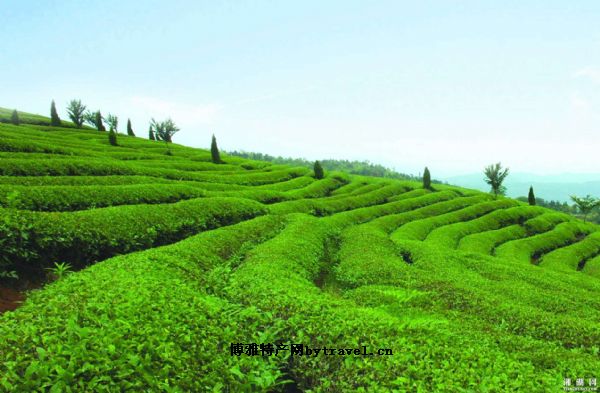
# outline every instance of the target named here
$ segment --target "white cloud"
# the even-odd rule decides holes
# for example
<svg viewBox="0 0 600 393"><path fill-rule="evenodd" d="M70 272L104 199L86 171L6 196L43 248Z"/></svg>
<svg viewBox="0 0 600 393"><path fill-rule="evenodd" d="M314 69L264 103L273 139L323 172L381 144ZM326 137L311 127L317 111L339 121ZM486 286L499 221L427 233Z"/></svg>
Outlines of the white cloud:
<svg viewBox="0 0 600 393"><path fill-rule="evenodd" d="M164 119L168 117L172 118L176 124L184 126L191 126L205 124L212 124L224 106L216 103L204 104L190 104L178 102L167 101L153 97L143 96L135 96L130 98L130 105L138 112L147 118Z"/></svg>
<svg viewBox="0 0 600 393"><path fill-rule="evenodd" d="M579 70L575 72L574 76L577 77L581 77L590 79L591 81L595 83L600 84L600 67L593 67L589 66L591 67L586 67Z"/></svg>

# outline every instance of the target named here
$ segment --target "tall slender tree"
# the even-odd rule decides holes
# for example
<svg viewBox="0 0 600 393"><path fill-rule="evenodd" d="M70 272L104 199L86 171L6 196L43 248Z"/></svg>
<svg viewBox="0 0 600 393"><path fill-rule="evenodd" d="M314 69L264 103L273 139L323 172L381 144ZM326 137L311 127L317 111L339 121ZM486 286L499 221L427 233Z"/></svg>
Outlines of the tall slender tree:
<svg viewBox="0 0 600 393"><path fill-rule="evenodd" d="M103 120L100 110L99 110L95 112L93 112L87 111L84 116L84 120L88 123L93 126L99 131L106 131L106 128L104 127Z"/></svg>
<svg viewBox="0 0 600 393"><path fill-rule="evenodd" d="M314 176L317 179L323 179L324 177L324 171L322 166L320 162L317 160L315 162L313 166Z"/></svg>
<svg viewBox="0 0 600 393"><path fill-rule="evenodd" d="M77 128L81 128L83 124L85 111L86 110L86 106L82 104L81 100L77 100L73 99L70 102L67 108L68 115Z"/></svg>
<svg viewBox="0 0 600 393"><path fill-rule="evenodd" d="M217 144L216 138L213 133L211 143L211 154L212 162L216 164L218 164L222 163L220 156L220 153Z"/></svg>
<svg viewBox="0 0 600 393"><path fill-rule="evenodd" d="M20 124L20 120L16 109L14 110L13 111L11 117L11 123L15 125L19 125Z"/></svg>
<svg viewBox="0 0 600 393"><path fill-rule="evenodd" d="M150 125L149 130L149 140L154 140L152 141L156 140L153 129L152 125Z"/></svg>
<svg viewBox="0 0 600 393"><path fill-rule="evenodd" d="M504 195L507 189L502 184L505 179L509 173L509 168L502 168L501 163L496 163L489 166L485 168L484 173L486 177L484 180L492 187L490 192L494 194L494 198L497 199L498 195Z"/></svg>
<svg viewBox="0 0 600 393"><path fill-rule="evenodd" d="M103 123L103 118L99 109L95 114L95 123L98 131L106 131L106 129Z"/></svg>
<svg viewBox="0 0 600 393"><path fill-rule="evenodd" d="M108 138L110 145L115 146L117 146L118 145L117 140L117 134L114 129L111 128L108 134Z"/></svg>
<svg viewBox="0 0 600 393"><path fill-rule="evenodd" d="M51 111L50 109L51 117L51 126L61 126L61 120L58 115L56 108L55 102L56 101L52 100L51 105Z"/></svg>
<svg viewBox="0 0 600 393"><path fill-rule="evenodd" d="M536 199L534 193L533 188L534 187L530 186L528 197L528 201L529 205L534 206L536 205Z"/></svg>
<svg viewBox="0 0 600 393"><path fill-rule="evenodd" d="M128 119L127 122L127 135L131 136L135 136L134 132L133 131L130 119Z"/></svg>
<svg viewBox="0 0 600 393"><path fill-rule="evenodd" d="M431 189L431 177L429 169L426 167L425 167L423 175L423 188L427 189Z"/></svg>

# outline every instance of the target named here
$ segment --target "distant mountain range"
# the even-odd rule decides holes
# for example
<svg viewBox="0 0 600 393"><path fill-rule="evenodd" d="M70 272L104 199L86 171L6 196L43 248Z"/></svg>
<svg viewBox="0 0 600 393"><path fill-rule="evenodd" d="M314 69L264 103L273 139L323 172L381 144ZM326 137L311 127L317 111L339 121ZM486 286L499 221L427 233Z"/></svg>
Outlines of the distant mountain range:
<svg viewBox="0 0 600 393"><path fill-rule="evenodd" d="M527 196L529 187L533 185L535 196L547 200L553 200L571 203L570 195L584 196L588 194L593 196L600 197L600 173L569 173L550 175L539 175L527 173L510 173L505 182L507 189L507 196L514 197ZM484 191L489 191L490 187L485 183L483 173L479 173L448 177L441 180L452 184Z"/></svg>

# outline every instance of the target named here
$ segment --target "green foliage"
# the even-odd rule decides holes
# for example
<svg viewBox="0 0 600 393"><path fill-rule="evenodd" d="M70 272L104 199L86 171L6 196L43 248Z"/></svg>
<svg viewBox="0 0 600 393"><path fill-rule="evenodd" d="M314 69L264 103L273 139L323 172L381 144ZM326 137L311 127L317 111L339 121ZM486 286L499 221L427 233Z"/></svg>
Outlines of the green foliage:
<svg viewBox="0 0 600 393"><path fill-rule="evenodd" d="M431 177L429 169L426 167L425 167L423 175L423 188L427 189L431 189Z"/></svg>
<svg viewBox="0 0 600 393"><path fill-rule="evenodd" d="M135 136L135 134L132 128L131 121L129 118L127 121L127 135L130 136Z"/></svg>
<svg viewBox="0 0 600 393"><path fill-rule="evenodd" d="M585 266L587 261L598 255L598 251L600 248L600 232L593 232L584 238L568 246L559 248L553 251L548 253L542 257L539 265L545 267L560 270L582 270Z"/></svg>
<svg viewBox="0 0 600 393"><path fill-rule="evenodd" d="M322 167L318 160L314 162L313 169L314 177L317 179L323 179L324 175L324 172Z"/></svg>
<svg viewBox="0 0 600 393"><path fill-rule="evenodd" d="M113 146L118 146L117 139L117 135L112 126L108 134L108 136L109 144Z"/></svg>
<svg viewBox="0 0 600 393"><path fill-rule="evenodd" d="M156 140L153 128L152 127L151 125L149 128L149 140L154 140L152 141Z"/></svg>
<svg viewBox="0 0 600 393"><path fill-rule="evenodd" d="M106 121L109 126L109 131L117 132L118 122L118 117L112 114L108 114L106 118Z"/></svg>
<svg viewBox="0 0 600 393"><path fill-rule="evenodd" d="M11 118L11 123L18 126L20 124L20 120L17 112L16 109L12 111Z"/></svg>
<svg viewBox="0 0 600 393"><path fill-rule="evenodd" d="M0 279L17 279L19 278L18 274L14 271L7 271L1 270L1 265L0 268Z"/></svg>
<svg viewBox="0 0 600 393"><path fill-rule="evenodd" d="M50 125L56 127L60 127L61 125L61 121L58 115L56 108L55 102L53 99L51 103L51 108L50 112L51 114L51 118Z"/></svg>
<svg viewBox="0 0 600 393"><path fill-rule="evenodd" d="M484 173L486 177L484 180L491 186L491 194L492 192L497 199L497 195L505 195L506 189L502 184L505 179L509 173L509 168L502 169L501 163L496 163L485 168Z"/></svg>
<svg viewBox="0 0 600 393"><path fill-rule="evenodd" d="M210 151L169 144L169 150L141 138L120 138L120 148L112 148L100 132L23 124L18 127L3 122L0 133L0 279L18 275L22 281L46 276L57 281L27 295L27 301L17 310L0 315L0 391L195 391L268 392L291 390L318 392L468 392L553 391L561 388L564 376L595 376L600 367L600 281L600 237L598 227L541 207L479 192L440 184L429 190L421 178L407 181L352 175L329 170L321 180L313 177L312 162L294 168L227 155L225 164L214 164ZM303 343L315 347L393 349L393 356L288 356L230 356L229 344L234 343ZM0 112L0 118L9 119L10 112Z"/></svg>
<svg viewBox="0 0 600 393"><path fill-rule="evenodd" d="M505 200L489 201L480 202L458 210L447 213L408 223L399 228L391 234L391 239L399 238L424 241L434 229L452 224L475 219L498 209L504 209L518 205L514 200L504 199Z"/></svg>
<svg viewBox="0 0 600 393"><path fill-rule="evenodd" d="M530 206L535 206L536 204L536 199L534 193L533 188L531 185L529 190L528 197L528 202Z"/></svg>
<svg viewBox="0 0 600 393"><path fill-rule="evenodd" d="M211 146L211 158L213 163L218 164L222 163L220 156L220 154L214 134L212 135Z"/></svg>
<svg viewBox="0 0 600 393"><path fill-rule="evenodd" d="M81 128L83 124L86 106L82 104L81 100L72 99L67 107L67 111L70 119L75 124L77 128Z"/></svg>
<svg viewBox="0 0 600 393"><path fill-rule="evenodd" d="M266 392L280 385L282 360L231 357L228 344L239 340L254 341L273 339L279 324L271 315L208 295L200 290L194 277L205 277L204 273L214 265L223 264L246 244L270 236L278 229L279 223L271 219L262 219L202 234L170 247L114 258L84 271L69 275L38 293L33 293L25 306L3 318L0 330L3 338L0 347L4 360L1 365L0 387L13 391L30 391L43 386L53 386L64 391L214 391L226 386L238 392ZM31 321L22 324L21 319ZM198 375L198 369L206 370Z"/></svg>
<svg viewBox="0 0 600 393"><path fill-rule="evenodd" d="M580 222L565 222L558 225L550 231L521 239L513 240L503 244L496 248L496 256L528 264L531 263L539 263L539 257L561 247L567 246L577 241L579 237L592 231L592 229Z"/></svg>
<svg viewBox="0 0 600 393"><path fill-rule="evenodd" d="M49 275L52 280L59 280L63 278L68 274L72 272L72 268L70 264L62 262L58 263L54 262L54 267L45 269L48 271Z"/></svg>
<svg viewBox="0 0 600 393"><path fill-rule="evenodd" d="M207 192L205 189L211 187L203 184L177 182L173 184L159 184L153 183L150 177L145 184L124 184L119 180L127 180L126 177L118 177L114 183L109 185L71 185L66 187L62 185L0 185L0 206L11 208L18 208L37 211L71 211L88 209L92 207L104 207L122 205L172 203L179 201L206 196ZM231 191L233 195L241 191Z"/></svg>
<svg viewBox="0 0 600 393"><path fill-rule="evenodd" d="M50 213L37 212L15 213L10 210L1 209L0 213L6 216L5 224L0 228L0 235L5 243L0 251L0 259L11 264L13 270L19 271L25 269L39 270L53 261L61 260L76 266L82 266L121 253L125 253L174 242L201 231L224 225L228 225L266 213L266 209L260 203L243 198L216 198L194 199L171 204L118 206L74 212Z"/></svg>
<svg viewBox="0 0 600 393"><path fill-rule="evenodd" d="M168 144L168 143L172 142L172 136L180 130L170 118L164 121L156 121L153 117L150 124L150 129L156 140L163 141Z"/></svg>
<svg viewBox="0 0 600 393"><path fill-rule="evenodd" d="M589 195L585 197L579 197L572 195L571 199L575 204L583 216L585 222L589 213L594 209L600 206L600 199L595 198Z"/></svg>
<svg viewBox="0 0 600 393"><path fill-rule="evenodd" d="M103 124L103 118L99 109L98 111L94 112L87 111L84 115L84 120L88 123L93 126L99 131L106 131L106 129Z"/></svg>

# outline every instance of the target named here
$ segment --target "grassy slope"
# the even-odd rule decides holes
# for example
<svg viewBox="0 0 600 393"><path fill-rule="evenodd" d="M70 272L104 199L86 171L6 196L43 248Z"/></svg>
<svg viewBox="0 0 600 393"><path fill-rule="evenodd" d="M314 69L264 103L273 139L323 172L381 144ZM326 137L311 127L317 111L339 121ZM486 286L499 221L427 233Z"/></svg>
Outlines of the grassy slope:
<svg viewBox="0 0 600 393"><path fill-rule="evenodd" d="M48 117L21 111L17 110L18 116L21 123L35 125L50 125L50 118ZM0 122L9 123L11 118L12 113L14 109L4 108L0 107ZM61 119L62 125L65 127L76 127L73 123L64 119Z"/></svg>
<svg viewBox="0 0 600 393"><path fill-rule="evenodd" d="M211 165L209 151L174 145L168 157L162 143L120 135L118 148L109 146L106 133L41 126L0 124L0 268L36 275L59 260L86 268L31 294L23 307L0 316L0 391L240 391L280 391L290 383L305 391L446 391L451 392L560 391L563 377L586 378L599 376L600 311L597 228L561 214L509 200L492 201L487 194L440 184L434 191L422 190L419 183L333 173L317 181L303 168L291 168L224 156L225 165ZM289 350L273 357L230 356L229 344L234 343L305 343L313 347L393 349L392 356L289 356Z"/></svg>

